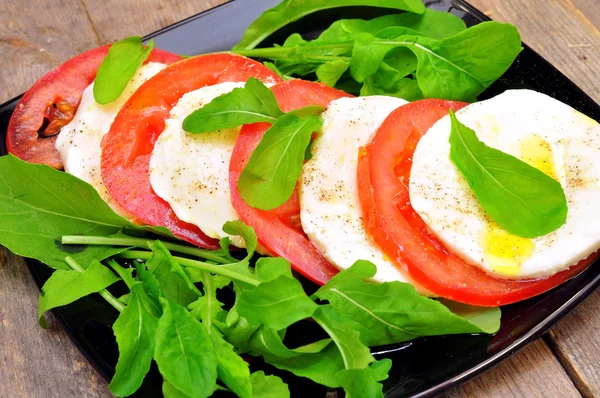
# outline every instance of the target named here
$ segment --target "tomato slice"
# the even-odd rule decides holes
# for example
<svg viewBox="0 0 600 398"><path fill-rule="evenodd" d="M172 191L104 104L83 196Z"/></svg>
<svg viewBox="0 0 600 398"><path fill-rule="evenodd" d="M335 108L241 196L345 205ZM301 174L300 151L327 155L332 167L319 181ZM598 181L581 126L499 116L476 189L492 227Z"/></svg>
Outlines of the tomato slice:
<svg viewBox="0 0 600 398"><path fill-rule="evenodd" d="M450 252L429 232L425 223L413 209L410 204L408 188L413 153L419 140L438 119L448 114L449 109L458 110L467 104L437 100L422 100L403 106L391 113L378 130L371 143L359 154L358 177L359 195L364 215L365 226L370 235L386 254L405 272L425 288L442 297L469 304L483 306L495 306L513 303L542 293L560 284L578 274L596 259L597 253L566 270L546 279L532 280L507 280L494 278L477 267L468 264Z"/></svg>
<svg viewBox="0 0 600 398"><path fill-rule="evenodd" d="M303 231L300 222L300 210L297 190L288 201L279 207L270 211L266 211L253 208L246 204L240 195L237 186L240 174L246 165L252 153L259 143L266 130L271 126L267 123L256 123L243 126L235 145L230 166L230 187L233 205L241 220L254 228L260 243L271 253L285 258L290 261L294 269L309 279L322 285L338 272L337 268L327 261L313 245ZM310 105L317 105L326 107L330 101L344 97L352 97L347 93L333 89L322 84L298 80L290 80L276 85L271 88L282 110L287 112Z"/></svg>
<svg viewBox="0 0 600 398"><path fill-rule="evenodd" d="M137 90L123 107L115 119L110 130L104 137L102 143L103 156L101 165L103 181L112 197L122 207L142 222L152 225L166 226L177 236L189 242L205 248L218 248L218 242L208 237L197 227L178 219L168 203L157 196L151 188L149 176L149 165L151 154L156 140L163 130L170 111L185 93L207 86L225 82L245 82L252 76L266 83L276 83L281 80L274 72L257 62L241 56L226 54L212 54L187 59L166 68L145 83Z"/></svg>
<svg viewBox="0 0 600 398"><path fill-rule="evenodd" d="M57 68L43 76L26 92L17 105L11 117L7 131L6 142L8 151L23 160L33 163L45 164L58 169L63 168L59 153L54 146L59 130L71 121L75 114L85 88L90 85L95 78L98 69L111 45L106 45L83 53L67 61ZM168 64L181 60L179 56L155 48L146 62L156 62Z"/></svg>

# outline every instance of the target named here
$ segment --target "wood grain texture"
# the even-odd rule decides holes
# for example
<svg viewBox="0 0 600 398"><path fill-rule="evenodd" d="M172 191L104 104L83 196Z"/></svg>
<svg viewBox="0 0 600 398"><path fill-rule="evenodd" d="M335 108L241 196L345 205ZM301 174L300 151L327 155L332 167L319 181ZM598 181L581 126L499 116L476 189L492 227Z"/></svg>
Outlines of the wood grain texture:
<svg viewBox="0 0 600 398"><path fill-rule="evenodd" d="M22 93L40 77L66 60L84 51L98 46L99 42L87 17L83 6L79 1L69 0L41 0L23 1L1 0L0 5L0 56L2 60L0 71L0 103Z"/></svg>
<svg viewBox="0 0 600 398"><path fill-rule="evenodd" d="M18 3L12 0L0 0L0 52L4 61L0 76L0 103L20 93L39 77L65 60L87 49L133 34L143 35L226 1L222 0L179 1L175 0L37 0ZM110 397L105 384L80 354L50 315L48 331L40 329L36 324L37 289L22 260L0 248L0 388L0 397ZM447 393L447 397L546 397L550 396L579 397L578 389L585 396L600 396L598 381L600 377L600 338L596 331L600 325L600 293L596 294L563 321L543 340L538 340L486 374ZM600 36L599 32L600 0L469 0L473 5L491 14L492 18L517 24L522 34L523 39L596 99L600 101L600 50ZM557 360L550 348L559 355Z"/></svg>
<svg viewBox="0 0 600 398"><path fill-rule="evenodd" d="M557 359L553 356L548 347L540 338L491 371L445 394L444 398L459 398L482 397L496 398L513 397L543 398L548 397L577 398L581 396L571 380L565 377L564 371Z"/></svg>

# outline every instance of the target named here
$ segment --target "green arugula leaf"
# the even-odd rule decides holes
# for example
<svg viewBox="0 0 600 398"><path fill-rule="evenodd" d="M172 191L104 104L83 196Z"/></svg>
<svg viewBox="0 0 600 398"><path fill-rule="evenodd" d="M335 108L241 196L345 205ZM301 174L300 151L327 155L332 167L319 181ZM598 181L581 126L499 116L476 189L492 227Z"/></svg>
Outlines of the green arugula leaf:
<svg viewBox="0 0 600 398"><path fill-rule="evenodd" d="M298 321L311 316L318 307L314 302L307 297L299 281L283 275L271 281L262 283L254 289L243 292L236 303L236 307L240 316L246 318L250 324L259 325L264 325L279 330L283 329Z"/></svg>
<svg viewBox="0 0 600 398"><path fill-rule="evenodd" d="M264 360L277 368L289 371L297 376L309 378L315 382L332 388L341 387L341 382L336 376L345 366L340 352L331 339L325 339L294 349L290 349L284 345L280 334L274 329L261 327L250 338L248 350L252 355L263 356Z"/></svg>
<svg viewBox="0 0 600 398"><path fill-rule="evenodd" d="M326 84L331 87L335 87L336 84L341 77L344 73L349 68L350 64L347 60L335 60L333 61L327 62L319 66L316 71L317 78L322 82Z"/></svg>
<svg viewBox="0 0 600 398"><path fill-rule="evenodd" d="M219 244L222 252L224 256L228 261L232 262L236 262L238 260L233 257L230 252L229 247L231 243L231 240L228 235L219 240Z"/></svg>
<svg viewBox="0 0 600 398"><path fill-rule="evenodd" d="M279 377L270 375L271 376L266 376L263 371L253 372L250 377L252 390L252 398L290 398L290 393L288 387Z"/></svg>
<svg viewBox="0 0 600 398"><path fill-rule="evenodd" d="M265 210L271 210L286 202L290 197L294 190L303 165L305 152L313 133L321 127L322 121L320 115L324 109L317 106L310 106L287 113L279 118L265 133L261 141L252 154L238 181L238 188L242 197L246 203L253 207Z"/></svg>
<svg viewBox="0 0 600 398"><path fill-rule="evenodd" d="M244 260L248 261L253 255L256 250L258 243L257 237L255 233L254 228L245 224L240 220L226 222L223 226L223 231L230 235L237 235L241 237L244 241L247 251L247 255Z"/></svg>
<svg viewBox="0 0 600 398"><path fill-rule="evenodd" d="M155 344L154 340L160 314L156 312L151 299L146 293L141 282L135 282L131 288L131 296L128 305L120 314L113 326L114 332L119 350L119 358L115 370L115 374L109 386L112 393L116 396L122 397L131 395L140 387L146 374L149 370L154 353Z"/></svg>
<svg viewBox="0 0 600 398"><path fill-rule="evenodd" d="M211 102L196 110L186 117L183 122L183 130L192 133L198 133L211 132L257 122L266 122L273 123L283 114L272 91L260 81L251 77L245 84L243 88L237 88L212 100Z"/></svg>
<svg viewBox="0 0 600 398"><path fill-rule="evenodd" d="M330 336L340 351L344 364L345 369L362 369L368 367L369 364L375 361L367 345L362 342L361 336L367 332L363 326L355 321L350 317L336 310L330 305L322 305L313 313L313 318Z"/></svg>
<svg viewBox="0 0 600 398"><path fill-rule="evenodd" d="M163 307L163 316L159 319L156 334L156 342L154 358L163 377L178 390L192 398L204 398L210 396L216 388L217 372L217 360L214 345L204 326L182 306L168 299L160 299Z"/></svg>
<svg viewBox="0 0 600 398"><path fill-rule="evenodd" d="M390 282L377 284L364 281L375 276L376 266L367 261L357 261L353 266L335 276L314 294L321 300L328 300L335 309L358 320L367 331L365 341L369 346L391 344L410 340L420 336L428 336L467 333L494 333L500 328L500 310L496 308L475 308L475 314L469 318L477 320L472 322L452 312L438 301L419 295L411 284L397 282ZM458 314L467 312L463 306Z"/></svg>
<svg viewBox="0 0 600 398"><path fill-rule="evenodd" d="M290 80L294 79L293 77L283 74L279 68L273 63L271 62L266 61L262 64L274 72L283 80Z"/></svg>
<svg viewBox="0 0 600 398"><path fill-rule="evenodd" d="M293 277L290 262L284 258L280 257L261 257L256 261L255 268L256 275L262 282L268 282L276 279L281 276L285 276L293 280Z"/></svg>
<svg viewBox="0 0 600 398"><path fill-rule="evenodd" d="M0 157L0 216L3 221L0 227L0 243L17 255L36 259L55 269L70 269L64 261L66 256L70 256L85 268L95 261L100 261L124 251L128 247L69 245L63 246L60 239L65 235L107 236L118 233L123 228L134 231L147 231L173 237L164 227L140 227L117 215L100 197L94 188L85 182L71 175L43 165L31 164L20 160L12 155Z"/></svg>
<svg viewBox="0 0 600 398"><path fill-rule="evenodd" d="M187 307L193 315L203 323L209 332L211 331L212 319L216 317L221 312L225 311L222 309L223 303L218 300L216 294L217 289L221 288L229 284L231 282L228 278L214 277L207 272L202 272L202 281L204 289L204 295L193 302Z"/></svg>
<svg viewBox="0 0 600 398"><path fill-rule="evenodd" d="M465 178L486 213L504 229L514 235L529 238L533 238L547 234L562 226L566 220L568 210L566 198L560 183L539 170L508 154L486 145L478 139L474 131L458 121L455 115L451 110L450 158Z"/></svg>
<svg viewBox="0 0 600 398"><path fill-rule="evenodd" d="M213 330L211 336L215 349L216 355L218 362L217 371L219 380L223 382L226 386L240 398L249 398L253 397L253 387L251 383L251 377L248 363L243 360L239 355L235 353L234 348L231 344L227 343L217 331Z"/></svg>
<svg viewBox="0 0 600 398"><path fill-rule="evenodd" d="M136 263L136 277L142 284L144 290L149 299L147 302L151 308L151 313L159 318L162 314L162 308L159 301L160 295L160 284L158 280L155 275L147 270L147 263Z"/></svg>
<svg viewBox="0 0 600 398"><path fill-rule="evenodd" d="M372 6L396 9L419 13L425 12L425 7L421 0L397 0L393 2L386 0L285 0L276 6L266 11L249 26L240 42L232 49L237 50L245 50L254 48L267 37L282 27L305 16L320 10L346 6Z"/></svg>
<svg viewBox="0 0 600 398"><path fill-rule="evenodd" d="M188 276L182 268L173 258L162 242L157 241L148 246L152 251L152 255L146 263L148 269L156 278L159 284L159 289L165 297L184 307L196 300L202 294L191 281Z"/></svg>
<svg viewBox="0 0 600 398"><path fill-rule="evenodd" d="M369 367L362 369L352 369L344 370L336 375L340 379L347 398L383 398L383 386L379 382L388 378L388 373L392 365L391 360L387 358L373 363Z"/></svg>
<svg viewBox="0 0 600 398"><path fill-rule="evenodd" d="M100 104L107 104L116 100L121 94L135 74L137 70L149 56L154 47L154 41L150 40L147 46L143 46L141 37L137 36L132 36L117 42L112 45L109 50L107 55L102 62L98 70L94 83L93 91L96 102Z"/></svg>
<svg viewBox="0 0 600 398"><path fill-rule="evenodd" d="M93 261L89 267L82 272L71 270L56 270L46 282L42 288L39 298L39 302L38 319L41 326L46 327L42 317L45 312L51 309L69 304L77 300L90 294L99 292L107 287L120 280L116 275L98 261Z"/></svg>

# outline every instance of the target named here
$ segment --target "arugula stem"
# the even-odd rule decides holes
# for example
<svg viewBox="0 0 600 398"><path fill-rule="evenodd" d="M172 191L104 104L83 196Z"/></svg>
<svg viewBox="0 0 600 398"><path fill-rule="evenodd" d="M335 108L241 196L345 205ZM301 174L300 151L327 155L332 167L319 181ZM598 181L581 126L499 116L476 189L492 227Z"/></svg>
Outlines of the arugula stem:
<svg viewBox="0 0 600 398"><path fill-rule="evenodd" d="M224 267L221 265L217 265L190 259L174 256L172 258L182 266L188 267L210 272L219 275L250 284L257 287L260 283L260 280L241 275ZM133 250L127 250L117 255L118 257L126 259L135 259L148 260L152 255L150 252Z"/></svg>
<svg viewBox="0 0 600 398"><path fill-rule="evenodd" d="M155 242L149 239L132 237L116 237L94 236L87 236L67 235L62 237L62 244L74 244L97 245L129 246L141 248L148 248L148 244ZM230 261L214 253L213 251L171 242L167 242L161 241L168 250L176 252L190 255L224 264Z"/></svg>
<svg viewBox="0 0 600 398"><path fill-rule="evenodd" d="M122 312L126 307L115 297L114 297L108 290L104 289L98 292L109 304L111 304L117 311ZM68 256L65 259L65 261L72 269L82 273L84 270L72 257Z"/></svg>
<svg viewBox="0 0 600 398"><path fill-rule="evenodd" d="M315 50L342 49L351 50L354 45L354 41L347 41L343 42L326 43L317 45L299 45L291 47L281 47L259 48L247 50L237 50L233 52L237 54L250 57L254 57L274 59L284 59L288 58L289 54L301 48L305 48L310 51ZM304 59L319 61L344 60L349 61L352 57L342 56L309 54L302 54Z"/></svg>

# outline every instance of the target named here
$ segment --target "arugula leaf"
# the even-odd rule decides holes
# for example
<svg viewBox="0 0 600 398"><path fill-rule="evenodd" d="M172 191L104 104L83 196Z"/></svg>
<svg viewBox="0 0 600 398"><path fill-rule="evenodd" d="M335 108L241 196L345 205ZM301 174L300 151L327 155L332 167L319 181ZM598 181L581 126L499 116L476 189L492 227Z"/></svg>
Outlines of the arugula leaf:
<svg viewBox="0 0 600 398"><path fill-rule="evenodd" d="M539 170L513 156L486 145L478 139L474 131L458 121L455 114L451 110L450 158L465 178L486 213L504 229L511 234L527 238L533 238L547 234L562 226L566 220L568 210L566 198L560 183Z"/></svg>
<svg viewBox="0 0 600 398"><path fill-rule="evenodd" d="M207 272L202 272L202 281L204 289L204 295L188 305L188 308L193 315L202 322L210 333L212 327L211 325L212 321L219 313L225 311L222 309L223 303L218 300L216 294L217 289L228 285L231 281L226 278L213 277Z"/></svg>
<svg viewBox="0 0 600 398"><path fill-rule="evenodd" d="M271 281L262 283L253 290L243 292L236 303L236 307L239 315L247 319L250 324L267 326L279 330L283 329L298 321L311 316L318 307L314 302L307 297L299 281L283 275Z"/></svg>
<svg viewBox="0 0 600 398"><path fill-rule="evenodd" d="M152 304L152 300L146 293L141 282L135 282L131 289L129 304L120 314L113 326L114 332L119 350L119 359L116 366L114 375L109 387L114 396L128 396L134 393L141 385L145 376L149 370L154 353L155 344L154 340L160 314Z"/></svg>
<svg viewBox="0 0 600 398"><path fill-rule="evenodd" d="M331 87L335 87L336 84L341 77L344 73L349 68L350 64L347 60L335 60L333 61L327 62L319 66L316 71L317 78L322 82L326 84Z"/></svg>
<svg viewBox="0 0 600 398"><path fill-rule="evenodd" d="M0 157L0 216L3 220L0 229L0 243L17 255L36 259L55 269L70 269L64 262L65 256L70 256L85 268L95 261L100 261L124 251L126 247L101 246L61 245L61 238L65 235L107 236L118 233L122 229L154 232L166 236L173 236L165 227L140 227L117 215L100 197L95 189L85 182L71 175L43 165L27 163L11 155Z"/></svg>
<svg viewBox="0 0 600 398"><path fill-rule="evenodd" d="M373 363L369 367L362 369L352 369L344 370L337 374L337 377L340 378L342 385L346 393L346 398L383 398L383 386L378 382L388 378L388 373L392 365L391 360L386 358Z"/></svg>
<svg viewBox="0 0 600 398"><path fill-rule="evenodd" d="M144 290L149 300L145 302L148 303L151 308L151 313L158 317L162 316L162 308L159 301L160 295L160 284L158 280L155 275L147 270L147 263L136 263L136 277L142 284Z"/></svg>
<svg viewBox="0 0 600 398"><path fill-rule="evenodd" d="M425 12L425 7L421 0L398 0L391 2L388 0L285 0L276 6L266 11L249 26L241 40L232 50L252 49L267 37L282 27L305 16L320 10L346 6L372 6L396 9L419 13Z"/></svg>
<svg viewBox="0 0 600 398"><path fill-rule="evenodd" d="M156 278L159 284L159 290L168 298L176 303L185 307L202 295L191 281L188 276L182 268L173 258L162 242L157 241L149 245L152 251L152 255L146 263L148 269Z"/></svg>
<svg viewBox="0 0 600 398"><path fill-rule="evenodd" d="M198 133L211 132L257 122L266 122L273 123L283 114L272 91L260 81L254 78L249 78L243 88L237 88L212 100L211 102L196 110L186 117L183 122L183 130L192 133Z"/></svg>
<svg viewBox="0 0 600 398"><path fill-rule="evenodd" d="M263 356L264 360L277 368L289 371L298 376L309 378L315 382L332 388L341 387L341 382L336 376L338 372L344 369L344 363L340 352L331 339L324 339L305 346L294 349L290 349L283 344L282 338L275 329L260 327L252 336L249 342L249 350L252 355Z"/></svg>
<svg viewBox="0 0 600 398"><path fill-rule="evenodd" d="M290 262L284 258L280 257L260 257L255 264L255 272L257 277L264 282L268 282L276 279L281 276L285 276L293 280L293 277Z"/></svg>
<svg viewBox="0 0 600 398"><path fill-rule="evenodd" d="M39 302L38 319L41 326L46 327L42 317L44 312L57 307L66 305L90 294L98 292L120 280L116 275L97 261L93 261L89 267L82 272L71 270L58 270L53 273L43 286L39 298Z"/></svg>
<svg viewBox="0 0 600 398"><path fill-rule="evenodd" d="M216 388L217 372L217 360L214 346L210 336L200 322L183 307L168 299L161 298L161 303L163 307L163 316L159 319L156 334L156 342L154 358L163 377L178 390L192 398L202 398L210 396Z"/></svg>
<svg viewBox="0 0 600 398"><path fill-rule="evenodd" d="M243 259L248 262L253 255L256 250L258 243L257 237L255 233L254 228L245 224L240 220L226 222L223 226L223 231L230 235L237 235L241 237L244 241L246 247L247 253L246 257Z"/></svg>
<svg viewBox="0 0 600 398"><path fill-rule="evenodd" d="M279 377L270 375L271 376L266 376L263 371L253 372L250 377L252 390L252 398L290 398L290 393L288 387Z"/></svg>
<svg viewBox="0 0 600 398"><path fill-rule="evenodd" d="M283 80L291 80L294 78L293 77L283 74L281 71L275 64L271 62L266 61L262 64L274 72Z"/></svg>
<svg viewBox="0 0 600 398"><path fill-rule="evenodd" d="M365 328L350 317L336 310L330 305L322 305L313 313L313 318L330 336L338 348L340 352L346 369L362 369L367 367L370 363L375 361L369 350L368 346L363 343L361 338L366 332Z"/></svg>
<svg viewBox="0 0 600 398"><path fill-rule="evenodd" d="M231 344L227 343L217 331L213 330L211 336L215 349L216 355L218 362L217 371L219 380L223 382L227 387L239 397L244 398L249 398L253 397L253 387L251 383L251 377L248 364L237 354L235 353L234 348Z"/></svg>
<svg viewBox="0 0 600 398"><path fill-rule="evenodd" d="M320 115L324 109L317 106L310 106L287 113L279 118L265 133L261 141L252 154L238 181L238 188L241 196L248 205L263 210L271 210L286 202L292 194L303 166L305 151L311 139L312 133L320 128L322 123Z"/></svg>
<svg viewBox="0 0 600 398"><path fill-rule="evenodd" d="M94 83L93 91L96 102L100 104L107 104L116 100L121 94L135 74L137 70L149 56L154 47L154 41L150 40L147 46L143 46L141 37L137 36L132 36L117 42L112 45L109 50L107 55L102 62L98 70Z"/></svg>
<svg viewBox="0 0 600 398"><path fill-rule="evenodd" d="M500 310L496 308L478 308L476 313L481 322L472 322L453 313L438 301L419 295L411 284L397 282L390 282L378 284L363 281L375 276L376 266L367 261L357 261L354 265L338 274L316 292L315 296L322 300L328 300L335 309L356 319L366 329L365 341L369 346L391 344L410 340L420 336L425 336L468 333L492 333L498 330L500 325ZM466 309L462 307L460 313L465 313Z"/></svg>

